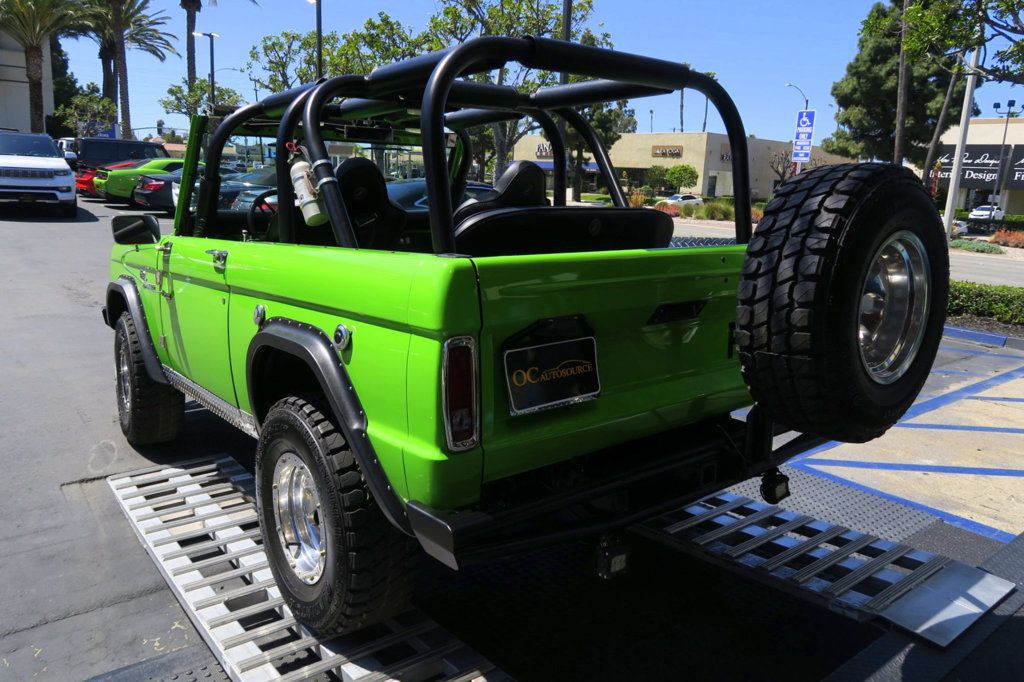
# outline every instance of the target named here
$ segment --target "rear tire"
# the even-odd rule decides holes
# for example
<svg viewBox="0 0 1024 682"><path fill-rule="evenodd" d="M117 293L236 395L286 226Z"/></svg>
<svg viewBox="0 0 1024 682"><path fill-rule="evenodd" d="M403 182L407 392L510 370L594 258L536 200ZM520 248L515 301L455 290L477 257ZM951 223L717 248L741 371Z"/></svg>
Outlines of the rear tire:
<svg viewBox="0 0 1024 682"><path fill-rule="evenodd" d="M792 178L777 190L748 246L739 286L736 338L743 374L754 398L775 420L793 429L841 441L863 442L880 436L900 418L916 398L929 373L941 339L948 295L948 253L944 232L935 207L920 181L906 168L888 164L869 163L820 167Z"/></svg>
<svg viewBox="0 0 1024 682"><path fill-rule="evenodd" d="M323 637L355 631L406 610L415 582L420 549L414 540L391 525L372 497L353 454L319 395L283 398L271 408L262 426L256 456L256 474L260 524L270 568L286 602L297 619ZM303 500L297 505L286 499L286 490L300 490L291 500Z"/></svg>
<svg viewBox="0 0 1024 682"><path fill-rule="evenodd" d="M133 445L157 444L174 440L180 431L184 412L184 395L170 386L153 381L146 370L139 336L130 313L124 312L117 321L115 332L115 380L120 426L129 443Z"/></svg>

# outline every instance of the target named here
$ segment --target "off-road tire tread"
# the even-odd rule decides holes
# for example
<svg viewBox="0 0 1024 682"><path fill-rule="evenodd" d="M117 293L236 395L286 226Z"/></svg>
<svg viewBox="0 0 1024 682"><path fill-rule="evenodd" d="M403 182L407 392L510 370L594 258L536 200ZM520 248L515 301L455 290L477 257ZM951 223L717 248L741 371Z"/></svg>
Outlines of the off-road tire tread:
<svg viewBox="0 0 1024 682"><path fill-rule="evenodd" d="M130 313L126 311L120 316L115 334L121 334L122 325L129 349L130 379L132 387L132 400L127 428L122 424L122 430L131 445L145 445L169 442L175 440L180 432L184 413L184 395L168 384L159 384L151 379L145 366L140 336ZM117 344L115 340L115 363L118 363Z"/></svg>
<svg viewBox="0 0 1024 682"><path fill-rule="evenodd" d="M777 189L749 243L739 285L735 339L743 373L754 399L777 421L793 429L851 442L863 442L881 435L886 430L860 423L841 407L846 404L841 381L830 381L824 359L826 350L821 334L814 332L824 324L824 302L843 236L843 231L866 197L877 188L896 183L925 192L924 188L908 168L882 163L854 163L819 167L791 178Z"/></svg>
<svg viewBox="0 0 1024 682"><path fill-rule="evenodd" d="M300 418L319 441L329 467L329 475L336 494L332 499L338 503L341 522L337 546L346 548L335 589L325 591L315 607L310 609L289 600L289 606L300 621L310 626L321 636L328 637L355 631L393 616L408 608L417 577L420 551L416 542L390 524L372 496L354 455L330 415L331 411L320 394L286 397L273 405L268 413L268 420L277 410L288 410ZM321 505L325 504L325 495L321 491Z"/></svg>

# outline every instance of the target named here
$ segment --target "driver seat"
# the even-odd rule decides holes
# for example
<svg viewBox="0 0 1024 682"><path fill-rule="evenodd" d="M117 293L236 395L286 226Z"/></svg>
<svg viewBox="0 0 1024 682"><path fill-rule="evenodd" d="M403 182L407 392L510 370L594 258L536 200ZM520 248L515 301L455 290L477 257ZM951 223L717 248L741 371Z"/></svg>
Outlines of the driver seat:
<svg viewBox="0 0 1024 682"><path fill-rule="evenodd" d="M374 163L367 158L351 157L340 163L335 172L345 208L353 227L358 248L389 249L394 247L404 227L406 220L406 212L390 200L383 175Z"/></svg>
<svg viewBox="0 0 1024 682"><path fill-rule="evenodd" d="M549 205L546 193L546 177L542 168L535 163L528 161L515 161L505 171L495 183L494 189L467 200L456 209L453 216L453 222L456 227L472 216L489 210L518 207L536 207Z"/></svg>

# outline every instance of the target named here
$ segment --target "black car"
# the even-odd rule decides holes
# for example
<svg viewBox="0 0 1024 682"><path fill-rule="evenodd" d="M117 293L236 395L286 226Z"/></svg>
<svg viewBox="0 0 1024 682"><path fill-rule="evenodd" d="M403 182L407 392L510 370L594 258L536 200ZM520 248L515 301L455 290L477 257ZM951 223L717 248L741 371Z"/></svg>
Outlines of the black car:
<svg viewBox="0 0 1024 682"><path fill-rule="evenodd" d="M181 181L181 170L172 172L140 176L133 191L133 199L136 204L154 210L163 210L174 214L177 200L177 186ZM220 166L221 183L218 203L220 208L229 209L240 192L252 189L265 189L276 186L276 170L272 167L245 173L237 173L231 166ZM194 192L193 199L198 195Z"/></svg>
<svg viewBox="0 0 1024 682"><path fill-rule="evenodd" d="M395 180L387 184L387 192L390 200L408 212L426 212L428 208L426 182L423 178L404 180ZM462 200L476 198L480 195L493 189L491 185L481 182L467 181Z"/></svg>
<svg viewBox="0 0 1024 682"><path fill-rule="evenodd" d="M168 153L162 144L142 141L97 137L99 138L78 138L74 141L72 150L77 154L79 168L97 168L104 165L126 160L143 160L169 157Z"/></svg>

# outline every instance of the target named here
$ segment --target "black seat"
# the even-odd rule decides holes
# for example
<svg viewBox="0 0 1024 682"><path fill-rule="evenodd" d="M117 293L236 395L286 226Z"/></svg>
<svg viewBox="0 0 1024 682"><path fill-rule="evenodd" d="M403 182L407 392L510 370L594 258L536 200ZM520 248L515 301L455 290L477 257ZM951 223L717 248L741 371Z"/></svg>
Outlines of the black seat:
<svg viewBox="0 0 1024 682"><path fill-rule="evenodd" d="M489 210L517 207L527 207L548 206L546 192L546 179L544 171L535 163L528 161L516 161L510 165L497 181L493 189L463 202L454 212L453 221L456 226L473 215Z"/></svg>
<svg viewBox="0 0 1024 682"><path fill-rule="evenodd" d="M476 257L617 250L667 248L673 235L673 220L664 212L643 208L534 207L491 210L473 215L458 226L455 232L456 249L458 253Z"/></svg>
<svg viewBox="0 0 1024 682"><path fill-rule="evenodd" d="M390 201L383 176L375 164L367 158L350 157L337 166L336 175L344 205L352 222L357 244L360 248L387 249L393 248L405 224L406 214L401 208Z"/></svg>

